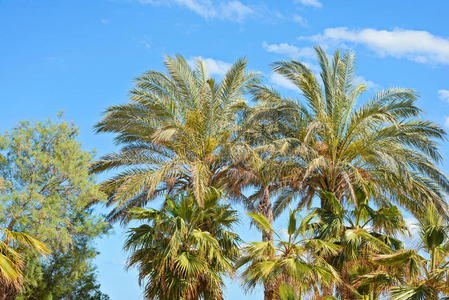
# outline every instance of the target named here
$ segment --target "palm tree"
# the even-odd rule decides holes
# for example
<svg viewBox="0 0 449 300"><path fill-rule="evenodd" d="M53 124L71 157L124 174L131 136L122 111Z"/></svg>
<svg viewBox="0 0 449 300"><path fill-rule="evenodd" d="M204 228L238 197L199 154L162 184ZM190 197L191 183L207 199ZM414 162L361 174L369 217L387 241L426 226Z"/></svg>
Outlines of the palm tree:
<svg viewBox="0 0 449 300"><path fill-rule="evenodd" d="M390 285L391 298L397 300L430 299L447 299L449 295L449 283L448 279L449 269L449 239L448 235L449 229L447 222L439 213L433 205L430 205L426 211L425 216L420 220L419 225L420 246L418 250L413 249L400 251L387 255L381 255L374 257L374 262L386 268L384 272L373 275L367 276L367 279L375 282L382 278L398 277L402 280L396 280Z"/></svg>
<svg viewBox="0 0 449 300"><path fill-rule="evenodd" d="M340 202L355 203L355 189L373 184L374 188L370 199L382 208L396 202L417 216L423 213L427 202L433 202L440 211L448 215L447 206L443 199L443 193L449 191L449 179L436 166L442 159L436 140L443 138L445 133L439 126L431 122L420 119L420 110L415 104L417 96L414 90L397 88L382 90L365 103L360 103L358 99L366 89L365 84L354 84L354 55L348 52L342 56L336 51L331 61L321 48L317 47L316 51L321 70L321 80L305 65L297 61L282 61L275 63L273 69L294 84L302 94L304 101L282 97L277 91L261 86L253 88L253 93L259 104L248 121L260 128L296 160L298 165L297 172L290 175L290 185L303 193L298 206L311 205L314 197L332 193ZM287 197L275 202L274 209L275 216L295 198ZM323 197L320 204L325 208L327 199Z"/></svg>
<svg viewBox="0 0 449 300"><path fill-rule="evenodd" d="M322 195L321 199L326 198L326 208L316 208L305 217L301 227L312 233L312 240L319 243L323 241L339 245L339 250L334 253L316 253L329 264L333 266L338 273L341 280L335 287L338 295L344 299L377 299L383 293L388 291L381 285L377 285L371 281L363 281L359 279L369 273L373 274L385 270L372 262L372 257L384 254L390 254L402 249L402 242L394 237L399 234L404 234L408 231L406 224L398 208L394 206L384 207L373 209L368 206L369 200L362 189L355 190L357 201L351 209L345 209L334 194ZM324 294L328 296L332 294L332 289L324 290Z"/></svg>
<svg viewBox="0 0 449 300"><path fill-rule="evenodd" d="M24 263L22 255L25 251L30 251L42 255L50 254L50 251L44 244L28 234L21 232L12 231L5 228L0 228L2 235L2 239L0 239L0 299L7 299L7 297L15 297L11 295L17 293L22 288L23 278L22 272L24 267Z"/></svg>
<svg viewBox="0 0 449 300"><path fill-rule="evenodd" d="M282 154L278 150L275 145L267 145L256 147L251 147L248 143L245 142L236 144L233 148L231 153L232 161L228 168L228 189L233 198L243 202L246 208L250 212L257 212L267 218L268 222L272 225L274 220L271 198L283 195L288 188L285 177L292 172L292 169L297 165L285 159ZM262 241L273 240L273 232L262 230ZM247 197L243 194L247 190L252 190L251 195Z"/></svg>
<svg viewBox="0 0 449 300"><path fill-rule="evenodd" d="M165 64L168 75L155 71L150 71L139 76L136 81L136 87L132 90L129 103L108 108L104 119L96 125L97 132L109 132L117 134L115 141L123 146L120 152L104 156L92 166L91 172L101 172L118 168L123 170L102 184L103 188L109 195L108 205L117 205L110 215L112 219L125 219L127 209L136 206L142 207L150 200L162 194L175 194L183 191L187 188L192 190L199 205L203 205L204 198L209 187L220 187L223 183L223 179L229 159L229 150L235 141L240 139L236 130L243 111L246 107L244 96L250 86L258 82L256 74L246 72L246 60L238 59L219 83L209 76L204 62L198 59L193 70L182 56L166 57Z"/></svg>
<svg viewBox="0 0 449 300"><path fill-rule="evenodd" d="M339 281L337 272L319 255L315 255L319 249L323 252L336 254L338 248L335 244L322 241L318 243L313 240L301 238L302 228L297 226L296 215L297 211L291 211L289 216L288 225L288 238L284 239L277 233L273 229L267 218L261 214L253 213L248 214L252 219L261 231L270 231L276 236L276 240L271 240L260 242L253 242L246 245L243 249L243 256L240 260L237 266L238 268L245 267L242 276L245 290L253 289L259 283L265 283L270 282L274 288L269 290L270 294L265 290L265 300L274 300L280 297L287 298L286 294L293 295L299 299L304 294L312 290L315 292L315 296L319 295L319 291L320 287L327 286Z"/></svg>
<svg viewBox="0 0 449 300"><path fill-rule="evenodd" d="M275 145L263 145L255 147L251 147L247 137L246 141L236 144L231 151L232 163L229 165L227 177L228 189L233 198L243 203L246 208L249 212L257 212L266 218L271 227L274 220L272 204L272 198L280 196L285 193L288 187L284 182L284 178L291 172L291 168L295 166L290 160L285 160ZM270 281L264 281L264 293L267 299L275 292L276 286ZM262 229L262 242L273 242L273 231ZM252 190L251 196L246 197L243 193L248 190Z"/></svg>
<svg viewBox="0 0 449 300"><path fill-rule="evenodd" d="M161 210L135 208L130 211L132 220L139 220L146 223L130 230L125 248L132 252L128 262L129 267L138 266L140 283L145 282L145 298L150 299L174 299L191 300L204 299L208 300L217 299L223 299L222 291L223 277L233 274L234 264L239 255L239 237L229 229L237 222L237 212L229 209L229 205L220 205L218 202L222 195L212 188L204 197L203 206L200 207L191 192L179 196L175 199L168 199Z"/></svg>

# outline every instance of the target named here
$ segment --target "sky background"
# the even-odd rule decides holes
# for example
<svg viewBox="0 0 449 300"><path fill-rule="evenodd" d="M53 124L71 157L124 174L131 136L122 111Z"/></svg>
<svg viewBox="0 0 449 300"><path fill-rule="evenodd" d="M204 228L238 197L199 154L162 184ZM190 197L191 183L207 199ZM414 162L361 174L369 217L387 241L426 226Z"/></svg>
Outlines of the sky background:
<svg viewBox="0 0 449 300"><path fill-rule="evenodd" d="M449 130L449 1L388 0L367 1L351 0L334 1L316 0L247 1L171 0L0 0L0 130L11 128L21 120L55 118L58 111L65 110L64 119L74 121L80 128L80 140L86 150L95 148L100 156L116 149L109 134L95 135L92 128L107 106L127 102L128 91L133 85L133 78L149 69L163 70L163 55L183 54L187 59L204 58L213 76L220 78L232 62L241 57L247 57L249 69L262 72L265 83L279 89L282 93L301 98L290 84L270 71L270 63L280 59L295 59L307 63L313 71L317 69L312 46L321 45L331 54L335 49L355 51L357 64L357 81L366 83L369 89L362 100L385 87L404 87L416 89L421 94L417 105L423 109L423 118L432 120ZM102 290L114 300L142 299L142 293L137 283L137 275L134 270L126 271L124 265L127 255L121 250L126 230L116 225L114 232L96 242L101 253L96 260ZM246 295L242 294L238 279L227 282L226 299L260 299L262 295L261 287ZM245 241L257 240L260 234L249 228L248 220L240 208L243 220L237 229ZM441 144L445 157L449 155L449 141ZM277 229L285 226L281 218L276 224ZM449 165L446 161L442 167L449 174Z"/></svg>

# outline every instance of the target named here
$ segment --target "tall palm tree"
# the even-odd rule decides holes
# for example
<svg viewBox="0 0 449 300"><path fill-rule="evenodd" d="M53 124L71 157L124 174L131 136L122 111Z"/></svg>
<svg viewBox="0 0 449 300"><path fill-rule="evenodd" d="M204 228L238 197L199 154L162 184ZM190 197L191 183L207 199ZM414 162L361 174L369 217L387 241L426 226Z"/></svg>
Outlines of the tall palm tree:
<svg viewBox="0 0 449 300"><path fill-rule="evenodd" d="M11 295L17 293L22 288L23 278L23 274L22 272L24 267L23 254L26 250L36 254L45 255L50 253L50 251L44 244L28 234L21 232L12 231L5 228L0 228L2 239L0 239L0 299L6 299L9 297L15 297Z"/></svg>
<svg viewBox="0 0 449 300"><path fill-rule="evenodd" d="M318 249L327 253L337 253L338 246L332 243L328 243L324 241L318 242L302 237L303 229L297 225L296 215L298 211L291 211L289 215L288 224L287 236L285 240L279 234L274 231L272 226L266 217L257 213L248 213L258 228L263 231L270 231L276 236L276 240L271 240L260 242L252 242L246 245L243 249L243 254L237 266L239 268L243 268L242 277L245 290L253 289L259 283L263 283L270 282L273 288L265 291L264 300L273 300L278 299L285 293L286 288L284 285L290 286L289 293L298 298L312 290L318 297L320 287L330 285L339 281L337 272L319 255L315 255Z"/></svg>
<svg viewBox="0 0 449 300"><path fill-rule="evenodd" d="M256 147L252 147L247 143L237 143L233 148L231 152L232 161L228 168L228 190L233 197L243 202L249 212L257 212L267 218L269 224L273 225L273 219L272 198L282 195L288 187L285 180L286 176L291 173L296 164L284 158L275 145L267 145ZM262 230L262 241L273 240L273 232ZM248 190L252 190L251 195L245 197L244 192Z"/></svg>
<svg viewBox="0 0 449 300"><path fill-rule="evenodd" d="M367 275L365 280L378 283L395 276L401 279L393 282L389 286L392 299L399 300L428 299L449 299L449 283L448 279L449 269L449 229L447 221L442 217L433 205L430 205L426 211L424 217L420 219L419 226L419 230L420 244L418 249L403 250L389 255L381 255L374 257L373 261L378 264L385 267L384 272Z"/></svg>
<svg viewBox="0 0 449 300"><path fill-rule="evenodd" d="M350 53L342 55L337 51L331 60L321 48L317 47L316 51L321 70L320 79L303 63L296 61L282 61L275 63L273 69L296 86L300 92L303 100L284 98L277 92L265 87L254 87L253 92L259 104L249 121L265 129L271 138L279 144L295 158L298 164L297 173L290 176L291 186L303 193L299 205L310 205L315 196L319 196L326 192L334 194L340 202L355 203L355 187L364 187L374 183L374 191L370 199L380 206L390 205L389 202L398 203L416 215L423 213L426 202L433 202L444 214L448 215L447 206L443 199L443 193L449 191L449 179L436 167L442 158L436 142L443 138L445 133L438 125L420 118L420 110L415 104L418 95L413 90L396 88L383 90L366 102L362 103L358 99L366 89L365 84L356 84L354 80L354 55ZM294 198L286 197L276 202L274 206L275 215ZM323 209L327 201L325 197L321 199Z"/></svg>
<svg viewBox="0 0 449 300"><path fill-rule="evenodd" d="M168 74L152 71L143 74L137 78L135 88L131 90L130 101L126 104L109 107L103 120L96 125L97 132L109 132L117 134L115 141L123 146L120 152L104 156L92 166L91 172L101 172L118 168L122 171L103 183L103 188L110 195L108 204L117 206L110 214L111 219L125 219L128 208L136 206L142 207L150 200L165 193L175 194L188 188L192 190L199 205L203 205L204 198L209 187L220 187L223 183L223 179L229 159L229 150L235 141L240 139L236 130L243 111L246 107L244 95L250 86L258 81L256 74L246 72L246 60L238 59L219 82L209 76L204 61L197 60L195 68L191 68L182 56L166 57L165 64Z"/></svg>
<svg viewBox="0 0 449 300"><path fill-rule="evenodd" d="M231 152L232 162L229 166L227 177L228 190L233 197L244 204L244 205L249 212L256 212L265 217L271 227L274 220L272 202L272 198L281 196L288 187L284 182L284 178L289 174L294 166L289 160L285 160L279 152L276 145L264 145L253 147L246 138L245 141L237 144L233 148ZM276 286L270 281L264 281L264 291L266 298L275 293ZM273 242L273 234L272 230L266 230L262 228L262 242ZM245 197L244 192L251 190L251 195Z"/></svg>
<svg viewBox="0 0 449 300"><path fill-rule="evenodd" d="M223 277L232 274L235 262L239 255L239 237L229 229L237 222L237 213L226 205L217 204L221 196L216 190L212 190L205 195L202 208L199 206L191 193L184 194L173 200L168 199L161 210L150 210L139 208L135 208L131 210L132 219L144 222L144 224L130 230L125 248L132 252L128 262L128 266L138 266L140 282L145 282L145 295L147 299L174 299L191 300L204 299L208 300L223 299L222 291Z"/></svg>

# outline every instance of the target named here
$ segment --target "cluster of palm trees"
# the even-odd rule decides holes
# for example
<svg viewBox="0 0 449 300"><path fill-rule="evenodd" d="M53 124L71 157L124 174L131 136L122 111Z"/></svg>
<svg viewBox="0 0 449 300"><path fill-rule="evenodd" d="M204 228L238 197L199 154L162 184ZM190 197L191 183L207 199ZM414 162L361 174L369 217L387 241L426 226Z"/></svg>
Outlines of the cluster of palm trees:
<svg viewBox="0 0 449 300"><path fill-rule="evenodd" d="M102 157L92 165L91 172L116 170L115 175L101 184L112 210L108 218L125 223L138 219L144 224L130 230L125 246L131 253L128 264L138 268L147 299L223 299L223 279L228 276L240 275L243 288L249 290L260 284L264 285L264 299L377 299L386 295L395 299L436 299L449 294L449 251L447 219L449 212L444 198L449 189L449 179L437 168L442 158L437 145L446 133L435 123L421 119L420 110L415 104L417 96L413 90L396 88L383 90L367 101L358 101L366 89L365 84L356 84L354 78L354 55L349 52L342 55L337 51L331 58L318 46L316 52L321 71L320 77L299 61L281 61L273 64L273 70L283 76L298 88L297 98L284 97L277 91L262 84L258 74L246 71L246 60L237 60L220 81L210 77L203 61L198 60L193 68L182 56L165 57L166 73L150 71L139 76L128 103L108 108L103 119L96 126L96 131L113 133L121 151ZM243 244L231 228L238 222L237 212L229 205L234 202L241 202L262 235L261 241ZM402 210L420 219L420 248L407 250L399 238L409 231ZM273 231L273 220L282 216L290 206L286 236ZM154 199L163 199L163 206L160 210L144 208ZM248 98L254 99L254 105L248 105Z"/></svg>

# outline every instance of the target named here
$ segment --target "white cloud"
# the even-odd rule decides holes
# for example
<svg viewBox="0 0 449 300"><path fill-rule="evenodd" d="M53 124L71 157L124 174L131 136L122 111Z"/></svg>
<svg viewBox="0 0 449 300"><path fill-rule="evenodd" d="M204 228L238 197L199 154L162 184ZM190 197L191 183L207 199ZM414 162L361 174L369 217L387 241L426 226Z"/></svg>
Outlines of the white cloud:
<svg viewBox="0 0 449 300"><path fill-rule="evenodd" d="M200 59L203 60L210 75L218 75L222 76L226 74L226 72L230 69L231 65L231 64L228 63L223 61L210 58L204 58L199 56L188 60L188 63L193 66L196 62L196 59Z"/></svg>
<svg viewBox="0 0 449 300"><path fill-rule="evenodd" d="M341 42L348 42L356 44L361 44L371 49L381 56L391 56L399 58L403 58L422 63L432 63L449 64L449 39L433 35L426 31L422 31L399 29L395 29L391 31L385 30L378 30L369 28L358 30L352 30L345 27L339 27L325 29L323 34L316 35L308 38L316 42L325 43L330 41Z"/></svg>
<svg viewBox="0 0 449 300"><path fill-rule="evenodd" d="M288 230L285 228L281 228L279 231L280 234L283 239L287 240L289 237Z"/></svg>
<svg viewBox="0 0 449 300"><path fill-rule="evenodd" d="M273 44L269 44L263 41L262 46L266 51L274 53L286 55L290 57L298 57L299 55L299 48L295 46L291 45L287 43Z"/></svg>
<svg viewBox="0 0 449 300"><path fill-rule="evenodd" d="M206 18L215 17L216 13L217 13L216 10L211 2L207 0L175 0L174 2L182 6L184 6L196 13Z"/></svg>
<svg viewBox="0 0 449 300"><path fill-rule="evenodd" d="M291 45L287 43L273 44L269 44L263 41L262 46L266 51L279 54L288 56L289 57L294 59L303 58L313 58L315 57L315 53L313 49L314 48L309 47L299 48L295 46Z"/></svg>
<svg viewBox="0 0 449 300"><path fill-rule="evenodd" d="M320 68L314 63L308 62L303 60L314 59L315 57L315 52L313 48L309 47L299 48L295 46L291 45L287 43L273 44L269 44L263 41L262 46L266 51L279 54L284 55L292 59L298 60L313 72L318 73L320 72ZM275 84L281 87L289 89L296 89L296 86L287 79L281 75L277 73L272 73L270 77L270 81Z"/></svg>
<svg viewBox="0 0 449 300"><path fill-rule="evenodd" d="M374 89L379 87L379 85L372 81L366 79L362 76L357 75L355 76L354 77L354 82L357 84L364 83L367 89Z"/></svg>
<svg viewBox="0 0 449 300"><path fill-rule="evenodd" d="M294 1L297 3L301 3L303 5L307 6L322 7L322 3L318 0L298 0Z"/></svg>
<svg viewBox="0 0 449 300"><path fill-rule="evenodd" d="M229 1L196 0L195 0L136 0L143 4L160 5L171 5L173 4L187 8L192 11L196 13L206 19L211 19L215 18L220 19L227 19L233 21L241 22L247 17L255 13L255 11L250 7L245 5L239 1L235 0Z"/></svg>
<svg viewBox="0 0 449 300"><path fill-rule="evenodd" d="M215 60L211 58L205 58L204 60L210 74L224 75L230 68L231 66L231 64L224 62L220 60Z"/></svg>
<svg viewBox="0 0 449 300"><path fill-rule="evenodd" d="M100 22L104 24L108 24L109 22L109 20L107 19L100 19Z"/></svg>
<svg viewBox="0 0 449 300"><path fill-rule="evenodd" d="M449 90L444 89L440 89L439 91L438 89L438 94L440 99L445 101L448 102L449 102Z"/></svg>
<svg viewBox="0 0 449 300"><path fill-rule="evenodd" d="M270 77L270 81L275 84L279 86L287 89L291 89L294 90L298 88L291 82L288 79L277 73L272 73Z"/></svg>
<svg viewBox="0 0 449 300"><path fill-rule="evenodd" d="M449 115L447 118L446 116L445 123L445 127L448 128L449 128Z"/></svg>
<svg viewBox="0 0 449 300"><path fill-rule="evenodd" d="M148 49L151 48L151 44L147 41L146 40L142 40L141 43L144 47Z"/></svg>
<svg viewBox="0 0 449 300"><path fill-rule="evenodd" d="M246 17L254 13L254 10L238 1L229 1L231 2L223 3L221 5L221 17L225 19L229 19L231 20L235 18L236 18L238 22L243 21Z"/></svg>
<svg viewBox="0 0 449 300"><path fill-rule="evenodd" d="M293 16L293 21L303 27L307 27L308 25L308 23L306 19L299 15L295 14Z"/></svg>

